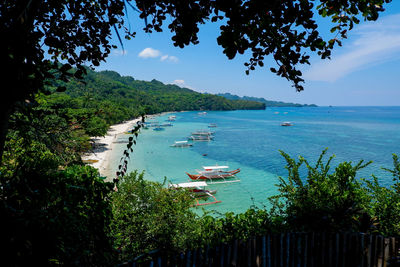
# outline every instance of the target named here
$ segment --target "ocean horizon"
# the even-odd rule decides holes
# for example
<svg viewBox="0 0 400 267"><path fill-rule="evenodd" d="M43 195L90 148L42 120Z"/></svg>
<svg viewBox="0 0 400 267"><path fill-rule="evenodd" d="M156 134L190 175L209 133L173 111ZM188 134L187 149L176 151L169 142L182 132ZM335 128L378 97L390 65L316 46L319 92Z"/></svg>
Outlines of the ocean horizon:
<svg viewBox="0 0 400 267"><path fill-rule="evenodd" d="M188 177L185 172L192 173L204 166L217 165L227 165L232 169L240 168L241 172L236 176L241 182L222 184L209 184L209 188L217 190L216 198L223 202L213 205L205 206L204 210L221 212L243 212L251 207L269 208L269 203L267 198L277 194L278 177L287 177L286 162L279 152L283 151L296 159L301 155L313 166L323 150L328 148L324 162L334 155L331 165L331 171L341 162L350 161L355 165L361 160L374 162L358 172L357 178L372 179L372 174L376 175L382 185L389 186L392 182L392 174L381 168L393 169L392 153L400 154L400 106L320 106L318 107L272 107L265 110L208 111L205 115L199 115L197 111L171 113L156 117L150 121L163 123L171 114L176 116L173 126L167 127L162 131L155 131L151 128L141 130L128 165L128 173L134 170L143 171L146 180L162 182L166 179L170 183L188 182ZM185 140L196 130L215 130L215 139L208 142L194 142L192 147L182 148L170 147L174 142ZM108 169L111 173L115 172L126 145L116 143L110 157ZM119 142L128 139L129 135L119 135ZM281 122L291 122L293 126L287 127L281 126ZM217 123L217 128L208 128L209 123ZM302 178L306 178L306 169L302 168Z"/></svg>

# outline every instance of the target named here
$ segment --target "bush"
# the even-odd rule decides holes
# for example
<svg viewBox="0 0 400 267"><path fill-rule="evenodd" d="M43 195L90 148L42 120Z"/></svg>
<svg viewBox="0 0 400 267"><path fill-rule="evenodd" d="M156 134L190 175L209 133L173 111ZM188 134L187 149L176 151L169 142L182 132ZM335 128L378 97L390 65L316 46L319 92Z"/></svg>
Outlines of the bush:
<svg viewBox="0 0 400 267"><path fill-rule="evenodd" d="M368 191L372 200L369 206L369 211L375 222L375 231L383 235L396 236L400 235L400 163L397 155L393 154L394 170L384 169L392 173L393 177L393 185L386 187L380 186L377 177L373 175L373 181L366 181Z"/></svg>
<svg viewBox="0 0 400 267"><path fill-rule="evenodd" d="M136 171L123 177L118 184L118 190L112 196L112 210L113 214L112 231L115 246L120 252L120 261L130 260L139 255L158 249L164 253L174 254L194 246L194 242L197 238L200 227L198 223L197 216L190 208L193 202L192 197L184 190L171 190L163 187L163 184L143 180L143 173L139 174Z"/></svg>
<svg viewBox="0 0 400 267"><path fill-rule="evenodd" d="M293 231L355 231L364 230L366 222L370 222L370 217L367 212L366 208L371 199L366 192L360 181L356 179L357 171L371 163L363 164L363 160L353 166L351 162L344 162L339 164L332 173L329 173L332 156L325 165L322 160L327 150L324 150L316 163L315 167L311 166L303 157L300 157L298 162L285 153L281 152L287 163L288 176L286 181L283 177L279 177L280 182L277 186L280 194L274 197L270 198L273 204L274 216L283 217L283 221L287 223L287 229ZM300 166L305 163L307 170L307 176L302 178L300 172Z"/></svg>
<svg viewBox="0 0 400 267"><path fill-rule="evenodd" d="M2 263L7 266L20 266L35 265L42 266L55 265L78 266L102 266L112 264L114 255L111 242L109 227L111 216L111 209L107 197L113 186L100 180L97 169L87 166L71 166L61 170L57 168L59 161L56 156L46 149L44 145L34 143L26 148L20 147L14 151L15 158L7 160L0 169L0 185L1 189L0 206L2 225L0 232L3 251Z"/></svg>

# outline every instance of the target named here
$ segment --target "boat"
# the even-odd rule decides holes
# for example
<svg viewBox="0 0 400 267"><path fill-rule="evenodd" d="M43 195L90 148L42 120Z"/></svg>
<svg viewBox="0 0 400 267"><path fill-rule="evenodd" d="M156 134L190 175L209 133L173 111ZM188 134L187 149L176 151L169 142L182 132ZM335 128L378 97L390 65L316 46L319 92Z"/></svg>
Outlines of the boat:
<svg viewBox="0 0 400 267"><path fill-rule="evenodd" d="M167 121L175 121L176 120L176 116L174 115L172 115L168 117Z"/></svg>
<svg viewBox="0 0 400 267"><path fill-rule="evenodd" d="M171 145L171 147L189 147L194 145L190 143L187 142L189 141L175 141L174 144Z"/></svg>
<svg viewBox="0 0 400 267"><path fill-rule="evenodd" d="M197 170L195 171L199 174L190 174L186 172L190 179L197 181L200 180L206 180L211 181L214 183L215 183L237 182L241 180L233 180L227 181L224 179L229 178L234 178L236 174L240 172L240 168L234 170L228 171L229 167L230 166L220 166L216 165L214 166L203 166L203 170ZM214 182L216 180L224 180L219 182Z"/></svg>
<svg viewBox="0 0 400 267"><path fill-rule="evenodd" d="M283 122L282 121L281 126L291 126L294 125L290 122Z"/></svg>
<svg viewBox="0 0 400 267"><path fill-rule="evenodd" d="M207 126L210 128L214 128L217 127L217 124L215 123L211 123Z"/></svg>
<svg viewBox="0 0 400 267"><path fill-rule="evenodd" d="M213 136L205 135L193 135L191 136L187 139L194 141L209 141L213 140L214 137Z"/></svg>
<svg viewBox="0 0 400 267"><path fill-rule="evenodd" d="M143 126L148 128L151 127L155 127L159 126L159 123L155 122L147 122L143 124Z"/></svg>
<svg viewBox="0 0 400 267"><path fill-rule="evenodd" d="M217 200L215 196L213 195L218 191L214 190L208 190L204 188L209 185L204 181L199 181L197 182L190 182L175 184L171 184L170 183L169 188L178 189L182 188L188 190L196 201L196 204L193 206L201 206L219 203L221 203L221 201ZM200 203L197 198L209 198L209 197L213 198L214 201L204 203Z"/></svg>
<svg viewBox="0 0 400 267"><path fill-rule="evenodd" d="M159 126L167 127L172 126L174 125L171 123L164 123Z"/></svg>
<svg viewBox="0 0 400 267"><path fill-rule="evenodd" d="M164 128L159 125L157 126L156 126L152 129L155 131L162 131L166 129Z"/></svg>
<svg viewBox="0 0 400 267"><path fill-rule="evenodd" d="M208 112L198 112L198 115L205 116L207 113Z"/></svg>
<svg viewBox="0 0 400 267"><path fill-rule="evenodd" d="M197 130L199 131L192 132L191 135L207 136L211 136L215 133L214 132L203 130Z"/></svg>

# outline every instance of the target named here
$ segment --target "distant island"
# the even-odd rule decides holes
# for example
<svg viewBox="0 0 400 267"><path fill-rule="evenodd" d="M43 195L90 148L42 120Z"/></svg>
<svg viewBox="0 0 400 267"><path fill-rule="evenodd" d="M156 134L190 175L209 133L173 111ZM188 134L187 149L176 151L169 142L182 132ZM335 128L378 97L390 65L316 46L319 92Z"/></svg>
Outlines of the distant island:
<svg viewBox="0 0 400 267"><path fill-rule="evenodd" d="M313 104L306 104L292 103L288 103L280 101L275 101L267 100L264 98L253 97L245 96L242 97L228 93L218 93L220 94L216 94L216 95L224 97L227 99L232 100L241 100L254 101L258 102L263 103L268 107L317 107L317 105Z"/></svg>

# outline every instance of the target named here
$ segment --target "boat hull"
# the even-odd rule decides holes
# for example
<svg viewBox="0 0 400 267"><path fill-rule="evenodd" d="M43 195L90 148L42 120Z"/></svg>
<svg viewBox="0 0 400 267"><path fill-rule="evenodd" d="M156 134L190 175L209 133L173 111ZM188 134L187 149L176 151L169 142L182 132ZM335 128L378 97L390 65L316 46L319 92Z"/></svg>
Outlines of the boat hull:
<svg viewBox="0 0 400 267"><path fill-rule="evenodd" d="M229 178L234 176L241 171L240 170L238 167L238 169L230 171L224 172L220 172L216 174L206 175L208 174L190 174L186 172L190 179L195 180L207 180L222 179Z"/></svg>

